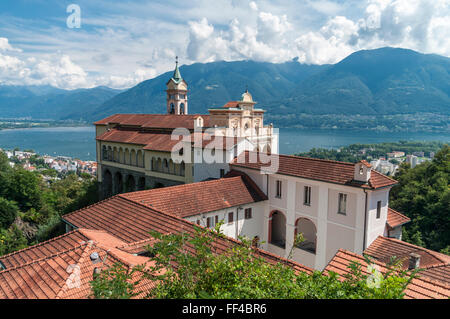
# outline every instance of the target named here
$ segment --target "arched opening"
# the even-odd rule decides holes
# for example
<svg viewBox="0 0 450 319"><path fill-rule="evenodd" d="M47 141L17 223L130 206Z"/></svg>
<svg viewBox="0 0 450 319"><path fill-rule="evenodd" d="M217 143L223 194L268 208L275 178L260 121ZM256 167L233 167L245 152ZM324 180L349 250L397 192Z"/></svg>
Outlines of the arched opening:
<svg viewBox="0 0 450 319"><path fill-rule="evenodd" d="M123 159L124 152L123 154L123 150L120 146L118 154L119 159L119 163L124 163L124 157Z"/></svg>
<svg viewBox="0 0 450 319"><path fill-rule="evenodd" d="M156 171L157 169L157 160L153 157L151 161L151 169L152 171Z"/></svg>
<svg viewBox="0 0 450 319"><path fill-rule="evenodd" d="M140 177L138 181L138 190L144 190L145 188L145 177Z"/></svg>
<svg viewBox="0 0 450 319"><path fill-rule="evenodd" d="M180 174L181 176L185 176L185 165L184 161L182 161L180 167Z"/></svg>
<svg viewBox="0 0 450 319"><path fill-rule="evenodd" d="M180 106L180 114L185 114L185 107L184 103L181 103Z"/></svg>
<svg viewBox="0 0 450 319"><path fill-rule="evenodd" d="M122 175L120 172L116 172L115 176L114 177L114 194L119 194L123 192L123 180Z"/></svg>
<svg viewBox="0 0 450 319"><path fill-rule="evenodd" d="M103 193L105 198L112 196L112 190L113 192L112 185L113 187L112 180L112 175L110 171L105 169L102 184L103 182Z"/></svg>
<svg viewBox="0 0 450 319"><path fill-rule="evenodd" d="M137 166L142 167L144 167L143 156L142 152L140 149L137 153Z"/></svg>
<svg viewBox="0 0 450 319"><path fill-rule="evenodd" d="M163 162L163 171L164 173L168 173L169 172L169 168L167 159L164 159Z"/></svg>
<svg viewBox="0 0 450 319"><path fill-rule="evenodd" d="M162 163L161 158L158 158L157 163L157 167L156 171L161 172L162 172Z"/></svg>
<svg viewBox="0 0 450 319"><path fill-rule="evenodd" d="M169 174L175 174L175 165L172 159L170 159L169 162Z"/></svg>
<svg viewBox="0 0 450 319"><path fill-rule="evenodd" d="M271 149L270 145L266 144L263 149L263 151L264 153L271 154Z"/></svg>
<svg viewBox="0 0 450 319"><path fill-rule="evenodd" d="M316 227L312 221L306 218L298 218L295 225L296 226L295 231L295 235L299 234L303 234L304 241L295 246L300 249L305 250L314 254L316 253L316 242L317 240Z"/></svg>
<svg viewBox="0 0 450 319"><path fill-rule="evenodd" d="M269 243L282 248L284 249L285 248L286 236L286 219L283 213L282 213L278 211L275 211L271 213L271 219L269 222Z"/></svg>
<svg viewBox="0 0 450 319"><path fill-rule="evenodd" d="M113 152L111 147L109 145L108 150L108 160L111 161L113 160Z"/></svg>
<svg viewBox="0 0 450 319"><path fill-rule="evenodd" d="M170 106L170 114L175 114L175 107L173 103L171 103Z"/></svg>
<svg viewBox="0 0 450 319"><path fill-rule="evenodd" d="M107 147L104 145L103 144L102 151L102 158L103 160L107 160L108 158Z"/></svg>
<svg viewBox="0 0 450 319"><path fill-rule="evenodd" d="M130 165L135 166L137 165L136 159L137 161L136 155L136 151L133 149L130 153Z"/></svg>
<svg viewBox="0 0 450 319"><path fill-rule="evenodd" d="M124 157L124 163L128 165L130 164L130 154L128 148L125 150Z"/></svg>
<svg viewBox="0 0 450 319"><path fill-rule="evenodd" d="M134 175L128 175L125 187L125 191L128 192L134 192L136 189L136 185L135 180L133 176Z"/></svg>

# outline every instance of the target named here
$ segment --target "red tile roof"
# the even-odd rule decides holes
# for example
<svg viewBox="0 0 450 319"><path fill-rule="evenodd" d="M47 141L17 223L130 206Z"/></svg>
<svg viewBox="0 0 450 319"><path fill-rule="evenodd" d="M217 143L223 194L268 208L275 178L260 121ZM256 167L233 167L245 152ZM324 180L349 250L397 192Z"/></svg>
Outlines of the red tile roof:
<svg viewBox="0 0 450 319"><path fill-rule="evenodd" d="M181 128L194 129L194 120L200 116L204 119L203 127L209 127L209 120L210 116L202 114L184 115L160 114L115 114L94 123L94 125L100 125L117 124L121 126L133 126L143 128L168 129Z"/></svg>
<svg viewBox="0 0 450 319"><path fill-rule="evenodd" d="M231 102L227 102L223 107L224 108L234 108L238 107L239 103L239 101L229 101Z"/></svg>
<svg viewBox="0 0 450 319"><path fill-rule="evenodd" d="M127 193L119 195L135 202L142 204L159 211L181 217L186 217L224 209L257 202L267 200L266 195L248 178L241 176L232 177L175 186Z"/></svg>
<svg viewBox="0 0 450 319"><path fill-rule="evenodd" d="M0 299L58 299L89 298L91 294L90 282L93 278L94 268L105 269L118 262L130 269L137 265L145 265L149 266L151 262L149 258L136 256L117 249L115 245L124 246L124 242L103 231L79 229L65 235L29 248L29 251L43 250L47 252L45 247L60 247L57 251L42 257L37 257L0 272ZM142 274L134 274L132 281L142 279L137 288L137 292L144 293L156 285L153 281L141 278ZM68 238L75 240L79 238L89 238L88 242L83 240L69 248L65 246ZM99 254L100 260L94 263L89 256L95 252ZM70 276L76 276L75 267L79 267L79 282ZM70 285L79 283L75 286Z"/></svg>
<svg viewBox="0 0 450 319"><path fill-rule="evenodd" d="M81 227L91 229L102 229L128 243L134 243L137 241L144 241L150 238L149 231L155 231L162 233L188 233L193 234L194 230L197 225L174 215L162 212L152 209L146 205L134 201L120 195L117 195L108 199L82 209L63 216L63 220L76 227ZM269 262L274 263L282 262L294 268L294 270L312 273L312 269L295 262L283 258L259 249L255 249L255 252ZM215 240L212 245L217 253L225 253L235 245L241 244L236 240L224 236Z"/></svg>
<svg viewBox="0 0 450 319"><path fill-rule="evenodd" d="M62 251L68 250L80 245L79 243L90 240L81 232L70 232L47 241L0 257L0 261L7 269L19 266L28 263L32 261L50 256Z"/></svg>
<svg viewBox="0 0 450 319"><path fill-rule="evenodd" d="M129 144L144 145L143 149L168 152L176 151L179 147L175 148L181 140L181 136L173 140L170 133L158 133L145 131L127 130L122 128L120 129L111 129L96 137L96 140L100 141L125 143ZM240 141L244 139L244 138L218 136L212 136L208 134L201 133L201 137L200 137L202 148L231 149ZM187 141L195 142L195 135L193 135L188 137Z"/></svg>
<svg viewBox="0 0 450 319"><path fill-rule="evenodd" d="M132 144L143 145L144 149L160 151L171 152L175 145L179 144L179 140L171 140L171 134L153 133L148 132L130 131L124 130L112 129L96 137L96 139L100 141L125 143Z"/></svg>
<svg viewBox="0 0 450 319"><path fill-rule="evenodd" d="M404 292L405 294L404 298L409 299L446 299L450 297L450 285L449 285L442 281L436 281L424 276L419 271L418 278L413 279ZM343 280L342 276L346 274L350 274L350 271L348 267L352 261L359 262L362 266L362 272L367 275L368 274L367 265L363 256L354 253L346 250L340 249L326 267L323 274L327 274L331 271L337 273ZM372 261L377 266L379 271L383 273L387 272L386 264L378 261Z"/></svg>
<svg viewBox="0 0 450 319"><path fill-rule="evenodd" d="M366 254L373 257L382 262L388 263L392 256L396 256L398 258L404 259L404 268L408 267L409 254L413 253L421 255L420 266L422 268L445 263L450 263L450 256L443 254L418 246L397 239L380 236L363 252Z"/></svg>
<svg viewBox="0 0 450 319"><path fill-rule="evenodd" d="M387 220L387 224L390 229L391 227L391 229L404 224L410 222L410 218L391 208L388 208Z"/></svg>
<svg viewBox="0 0 450 319"><path fill-rule="evenodd" d="M422 271L420 273L421 276L427 277L435 280L442 281L450 285L450 263L442 263L444 264L439 264L427 267Z"/></svg>
<svg viewBox="0 0 450 319"><path fill-rule="evenodd" d="M395 185L398 182L376 171L372 170L369 182L366 184L360 182L354 181L354 163L349 163L329 160L317 159L305 157L274 154L267 155L267 154L246 151L242 153L229 164L233 167L241 167L260 170L263 169L274 173L327 182L363 188L376 189ZM270 169L271 163L273 167L278 168L277 170Z"/></svg>

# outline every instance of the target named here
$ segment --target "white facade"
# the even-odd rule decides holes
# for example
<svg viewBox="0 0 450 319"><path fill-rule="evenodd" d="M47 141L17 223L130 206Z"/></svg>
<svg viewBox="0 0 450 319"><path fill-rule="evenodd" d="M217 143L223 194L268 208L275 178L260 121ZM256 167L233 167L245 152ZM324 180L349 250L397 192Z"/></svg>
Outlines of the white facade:
<svg viewBox="0 0 450 319"><path fill-rule="evenodd" d="M258 169L234 168L248 174L264 193L268 196L268 200L262 202L254 208L254 215L261 216L262 220L255 221L255 227L251 227L251 235L257 234L262 243L261 248L280 256L292 259L307 266L320 270L324 268L340 248L349 250L360 254L380 235L384 234L386 226L389 188L374 191L361 188L341 185L279 174L262 175ZM302 233L307 241L301 244L302 248L293 247L297 228L297 233ZM340 194L346 195L345 214L339 212L339 200ZM309 202L305 202L305 186L310 189ZM281 186L281 191L277 195L277 184ZM231 230L230 235L236 238Z"/></svg>

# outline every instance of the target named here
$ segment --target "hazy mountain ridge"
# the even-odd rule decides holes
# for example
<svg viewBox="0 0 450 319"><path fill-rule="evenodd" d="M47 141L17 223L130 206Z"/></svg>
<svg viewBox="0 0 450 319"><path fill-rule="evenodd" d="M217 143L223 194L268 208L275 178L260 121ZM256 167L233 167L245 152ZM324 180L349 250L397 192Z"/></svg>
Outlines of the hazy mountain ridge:
<svg viewBox="0 0 450 319"><path fill-rule="evenodd" d="M450 115L450 58L429 54L422 54L411 50L392 48L382 48L374 50L364 50L356 52L334 65L305 65L294 61L278 64L263 62L246 61L201 63L181 66L180 71L189 86L189 113L207 113L207 108L221 106L231 100L238 100L247 86L260 107L267 109L267 114L276 117L288 116L292 118L290 125L296 124L301 114L320 115L334 114L352 116L359 114L378 116L400 114L432 113ZM10 87L0 86L0 117L25 116L94 121L116 113L164 113L166 109L165 92L167 82L172 75L172 70L152 79L144 81L124 92L103 87L68 91L47 87Z"/></svg>
<svg viewBox="0 0 450 319"><path fill-rule="evenodd" d="M63 119L86 120L86 114L91 112L105 101L111 98L122 91L104 87L97 87L89 89L64 90L48 86L0 86L0 118L8 118L29 117L39 119L51 119L58 120Z"/></svg>

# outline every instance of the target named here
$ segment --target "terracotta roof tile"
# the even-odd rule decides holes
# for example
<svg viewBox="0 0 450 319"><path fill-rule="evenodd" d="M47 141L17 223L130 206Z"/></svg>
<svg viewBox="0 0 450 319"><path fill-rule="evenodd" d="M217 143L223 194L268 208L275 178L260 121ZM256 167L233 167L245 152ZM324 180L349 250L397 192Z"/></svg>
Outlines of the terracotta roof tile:
<svg viewBox="0 0 450 319"><path fill-rule="evenodd" d="M61 251L73 248L77 246L82 242L89 240L82 232L70 232L36 245L31 246L26 248L0 257L0 261L7 269L10 268L19 266L30 262L34 260L50 256Z"/></svg>
<svg viewBox="0 0 450 319"><path fill-rule="evenodd" d="M81 242L69 248L61 244L56 251L41 258L37 257L14 267L10 267L0 272L0 299L20 299L24 298L29 299L89 298L91 294L91 288L89 283L93 278L94 267L104 269L118 262L130 269L136 265L149 265L153 262L148 258L134 255L121 250L115 247L125 245L125 243L104 231L97 230L78 229L69 233L38 245L30 247L28 251L35 251L64 240L68 237L79 235L90 240ZM153 281L143 278L139 274L135 274L132 280L142 279L137 288L137 292L145 293L155 285ZM69 280L75 266L79 267L80 281L78 286L72 287ZM98 253L100 258L99 262L91 262L90 255L94 252Z"/></svg>
<svg viewBox="0 0 450 319"><path fill-rule="evenodd" d="M180 140L172 140L170 134L156 133L133 131L114 129L112 129L96 137L96 139L100 141L125 143L132 144L143 145L144 149L160 151L171 152L173 148Z"/></svg>
<svg viewBox="0 0 450 319"><path fill-rule="evenodd" d="M317 159L305 157L272 154L268 155L263 153L249 152L247 151L242 153L229 164L234 167L241 167L260 170L261 169L275 173L322 181L363 188L376 189L395 185L398 182L376 171L372 170L370 179L368 184L354 181L354 164L350 163L328 160ZM277 170L270 169L271 164Z"/></svg>
<svg viewBox="0 0 450 319"><path fill-rule="evenodd" d="M388 227L392 228L391 229L404 224L410 222L410 218L391 208L388 208L387 221Z"/></svg>
<svg viewBox="0 0 450 319"><path fill-rule="evenodd" d="M133 201L147 206L153 209L163 212L176 215L180 217L186 217L237 206L267 200L266 196L250 178L241 175L232 177L214 180L162 188L142 191L127 193L119 195Z"/></svg>
<svg viewBox="0 0 450 319"><path fill-rule="evenodd" d="M380 236L363 252L366 254L373 257L382 262L388 263L392 256L396 256L398 258L404 259L404 268L408 267L409 254L413 253L421 255L420 267L422 268L445 263L450 263L450 256L443 254L418 246L397 239Z"/></svg>
<svg viewBox="0 0 450 319"><path fill-rule="evenodd" d="M64 220L77 227L92 229L102 229L130 244L139 241L144 241L151 238L149 234L150 231L156 231L160 233L188 233L193 234L194 230L197 225L172 214L161 212L122 196L117 195L108 199L85 208L63 216ZM269 262L274 263L282 262L292 267L297 271L301 271L311 273L312 269L295 262L256 248L255 252ZM225 253L234 245L240 245L238 241L228 237L224 237L215 239L212 245L217 253Z"/></svg>
<svg viewBox="0 0 450 319"><path fill-rule="evenodd" d="M413 279L404 292L405 294L404 298L409 299L446 299L450 297L450 285L446 284L445 282L432 280L424 276L419 271L418 278ZM367 269L367 264L363 256L341 249L340 249L329 263L324 270L324 275L331 271L337 273L341 278L343 280L342 276L346 274L350 274L350 271L348 267L352 261L359 262L362 266L362 270L364 274L368 274ZM373 261L374 264L378 266L379 270L383 273L387 272L386 264L378 261Z"/></svg>
<svg viewBox="0 0 450 319"><path fill-rule="evenodd" d="M181 128L194 129L194 120L200 116L204 119L204 127L209 127L209 122L210 116L201 114L185 115L157 114L115 114L94 123L94 125L100 125L117 124L121 126L132 126L144 128L167 129Z"/></svg>

